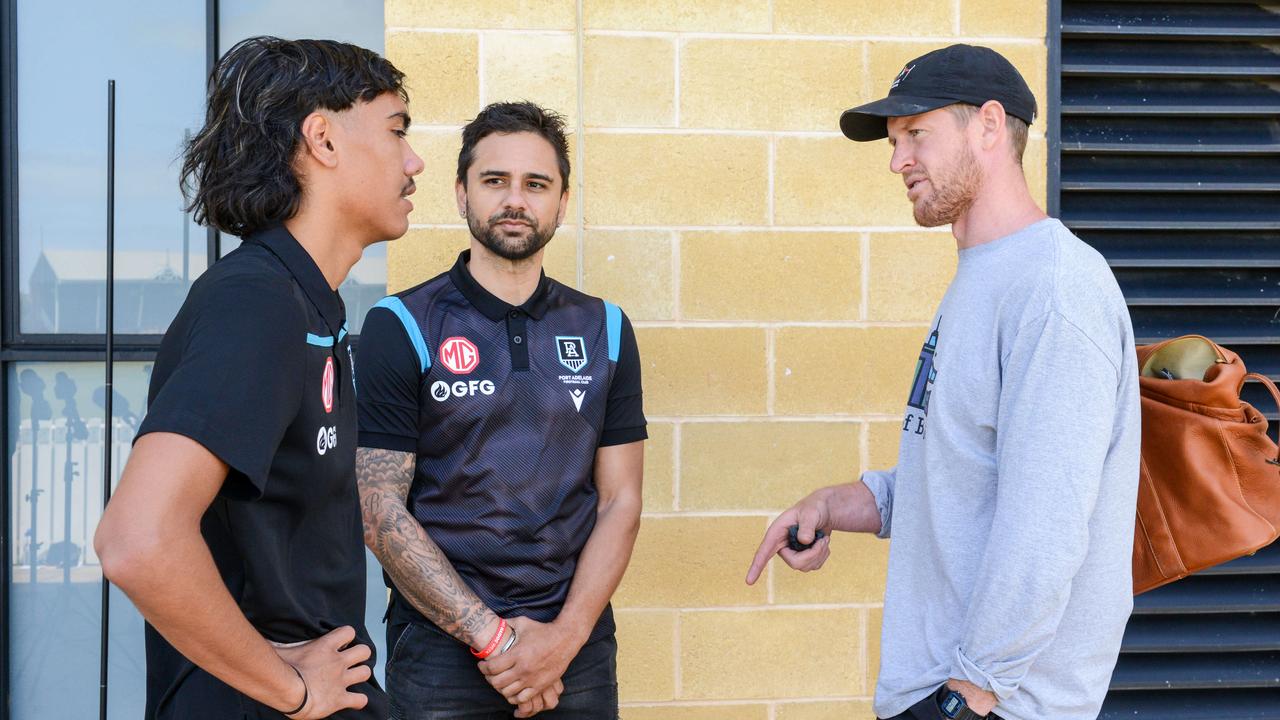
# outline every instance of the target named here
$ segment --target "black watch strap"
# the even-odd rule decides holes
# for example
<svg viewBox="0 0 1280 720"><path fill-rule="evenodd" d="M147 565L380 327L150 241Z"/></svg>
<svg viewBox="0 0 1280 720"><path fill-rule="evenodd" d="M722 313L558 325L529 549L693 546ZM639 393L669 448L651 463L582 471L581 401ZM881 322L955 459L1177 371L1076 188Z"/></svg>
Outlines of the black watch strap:
<svg viewBox="0 0 1280 720"><path fill-rule="evenodd" d="M982 720L988 716L979 715L970 709L961 694L951 689L944 683L935 693L934 698L943 717L949 720Z"/></svg>

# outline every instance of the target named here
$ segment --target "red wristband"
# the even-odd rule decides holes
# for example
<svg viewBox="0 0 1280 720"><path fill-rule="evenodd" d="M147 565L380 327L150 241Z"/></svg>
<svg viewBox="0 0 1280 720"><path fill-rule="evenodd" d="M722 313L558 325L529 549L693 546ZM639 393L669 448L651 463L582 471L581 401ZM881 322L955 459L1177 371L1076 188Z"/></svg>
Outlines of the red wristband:
<svg viewBox="0 0 1280 720"><path fill-rule="evenodd" d="M479 651L471 649L472 656L482 660L490 656L500 645L508 630L508 625L505 619L499 617L499 625L493 637L485 648Z"/></svg>

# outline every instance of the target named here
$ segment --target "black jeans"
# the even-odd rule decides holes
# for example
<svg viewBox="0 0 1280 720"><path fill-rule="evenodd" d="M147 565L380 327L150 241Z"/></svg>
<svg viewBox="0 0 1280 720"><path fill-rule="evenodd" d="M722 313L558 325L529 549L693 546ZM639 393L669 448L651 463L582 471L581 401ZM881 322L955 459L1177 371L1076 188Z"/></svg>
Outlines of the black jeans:
<svg viewBox="0 0 1280 720"><path fill-rule="evenodd" d="M930 695L915 704L905 712L892 717L878 720L948 720L941 711L932 692ZM986 716L988 720L1002 720L996 713L991 713Z"/></svg>
<svg viewBox="0 0 1280 720"><path fill-rule="evenodd" d="M388 624L387 647L391 648L386 668L387 691L390 698L392 720L511 720L516 708L488 683L466 646L433 625L416 622L393 622ZM562 679L564 690L555 709L537 714L537 720L618 720L618 695L616 673L616 641L613 634L586 644L567 669Z"/></svg>

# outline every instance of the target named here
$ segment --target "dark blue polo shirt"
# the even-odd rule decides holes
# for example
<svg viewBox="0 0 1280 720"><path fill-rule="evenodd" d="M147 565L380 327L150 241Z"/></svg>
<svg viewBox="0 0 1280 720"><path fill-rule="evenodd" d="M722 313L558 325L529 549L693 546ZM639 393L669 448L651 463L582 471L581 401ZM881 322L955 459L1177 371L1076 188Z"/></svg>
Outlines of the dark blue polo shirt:
<svg viewBox="0 0 1280 720"><path fill-rule="evenodd" d="M356 365L361 446L417 453L416 472L407 502L411 511L480 599L501 616L523 615L545 623L556 618L566 598L579 555L594 526L598 499L593 474L596 451L601 447L646 439L638 352L632 327L619 307L569 288L543 275L533 295L521 307L512 306L484 290L468 271L469 251L463 253L449 272L383 300L369 312L361 334ZM612 616L606 610L592 639L613 632ZM421 618L405 602L395 601L392 610Z"/></svg>
<svg viewBox="0 0 1280 720"><path fill-rule="evenodd" d="M354 476L356 409L343 303L304 248L281 225L254 235L203 274L195 283L160 345L151 379L148 413L138 433L167 432L184 435L202 444L230 467L221 490L202 519L201 530L225 584L250 622L269 640L285 643L314 639L344 624L356 627L358 642L374 647L364 626L366 571L361 516ZM284 716L246 697L193 665L147 624L147 720L222 720L233 717L280 718ZM383 691L371 680L352 689L370 696L367 708L334 715L344 720L385 720L388 710Z"/></svg>

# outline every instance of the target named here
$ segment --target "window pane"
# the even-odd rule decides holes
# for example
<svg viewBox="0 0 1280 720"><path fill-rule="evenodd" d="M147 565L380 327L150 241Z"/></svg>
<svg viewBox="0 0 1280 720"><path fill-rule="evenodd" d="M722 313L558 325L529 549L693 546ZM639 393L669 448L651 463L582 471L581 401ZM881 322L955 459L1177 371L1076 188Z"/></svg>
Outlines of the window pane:
<svg viewBox="0 0 1280 720"><path fill-rule="evenodd" d="M102 363L16 363L9 366L8 476L11 512L10 523L10 676L13 718L88 718L97 717L101 612L101 570L91 542L102 511L104 382ZM144 702L144 661L142 619L124 595L113 588L110 611L109 680L110 717L140 718ZM113 483L118 480L144 409L151 363L124 362L115 365L113 408Z"/></svg>
<svg viewBox="0 0 1280 720"><path fill-rule="evenodd" d="M275 0L268 2L257 0L220 0L219 5L219 40L222 53L244 38L260 35L271 35L287 38L323 38L352 43L379 53L384 53L384 13L382 0ZM386 244L379 244L367 250L340 287L340 293L346 305L350 332L357 334L367 311L386 294ZM239 245L239 238L224 235L221 242L222 254L226 254Z"/></svg>
<svg viewBox="0 0 1280 720"><path fill-rule="evenodd" d="M120 333L163 333L185 296L190 283L207 266L205 233L186 215L178 186L179 156L184 134L197 130L201 119L206 61L204 2L147 0L130 3L103 3L79 0L58 3L18 0L18 62L19 244L20 328L23 333L102 333L105 328L106 135L107 79L116 79L116 331Z"/></svg>

